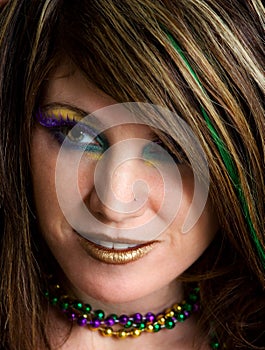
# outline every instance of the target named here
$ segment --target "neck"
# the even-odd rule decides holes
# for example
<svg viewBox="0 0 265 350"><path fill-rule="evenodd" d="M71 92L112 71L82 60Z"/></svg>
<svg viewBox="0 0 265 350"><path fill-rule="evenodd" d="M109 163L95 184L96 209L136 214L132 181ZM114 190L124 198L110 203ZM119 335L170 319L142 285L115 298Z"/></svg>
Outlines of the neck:
<svg viewBox="0 0 265 350"><path fill-rule="evenodd" d="M120 303L111 303L105 300L100 300L93 297L75 288L72 288L74 294L80 300L93 306L93 309L100 309L104 310L108 314L114 313L117 314L132 314L138 312L144 314L150 311L156 314L169 307L173 305L174 303L182 301L184 297L184 293L182 283L178 281L174 280L168 285L148 295L142 297L135 300L130 300Z"/></svg>

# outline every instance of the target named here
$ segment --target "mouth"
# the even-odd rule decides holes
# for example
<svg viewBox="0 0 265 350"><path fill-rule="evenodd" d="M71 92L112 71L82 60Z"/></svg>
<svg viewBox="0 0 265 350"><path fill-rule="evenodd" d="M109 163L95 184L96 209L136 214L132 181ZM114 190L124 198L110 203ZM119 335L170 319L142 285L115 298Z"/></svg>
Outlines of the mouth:
<svg viewBox="0 0 265 350"><path fill-rule="evenodd" d="M99 261L107 264L120 265L127 264L131 262L136 261L142 258L152 251L155 246L160 241L153 241L146 243L135 244L130 244L121 242L117 242L103 241L92 239L86 239L82 236L78 236L78 240L82 248L93 258Z"/></svg>

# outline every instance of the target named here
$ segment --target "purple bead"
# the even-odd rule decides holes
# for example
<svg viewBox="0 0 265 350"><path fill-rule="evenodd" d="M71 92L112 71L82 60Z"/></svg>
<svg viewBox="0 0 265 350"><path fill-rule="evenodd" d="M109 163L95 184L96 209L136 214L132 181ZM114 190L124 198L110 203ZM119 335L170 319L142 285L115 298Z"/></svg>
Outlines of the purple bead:
<svg viewBox="0 0 265 350"><path fill-rule="evenodd" d="M107 317L105 320L104 324L105 322L105 326L106 325L111 327L112 326L115 324L115 320L111 317Z"/></svg>
<svg viewBox="0 0 265 350"><path fill-rule="evenodd" d="M152 324L155 320L155 315L153 314L154 313L148 312L145 316L147 322L152 322Z"/></svg>
<svg viewBox="0 0 265 350"><path fill-rule="evenodd" d="M197 303L193 305L193 311L196 312L199 310L199 304Z"/></svg>
<svg viewBox="0 0 265 350"><path fill-rule="evenodd" d="M70 312L68 313L67 314L68 318L73 321L76 320L76 314L74 312Z"/></svg>
<svg viewBox="0 0 265 350"><path fill-rule="evenodd" d="M140 313L136 313L133 315L133 319L134 323L136 323L137 324L142 322L142 315Z"/></svg>
<svg viewBox="0 0 265 350"><path fill-rule="evenodd" d="M87 324L87 319L83 317L79 317L77 321L77 324L80 326L86 326Z"/></svg>
<svg viewBox="0 0 265 350"><path fill-rule="evenodd" d="M98 328L101 324L100 320L96 319L94 319L90 321L90 325L94 328Z"/></svg>
<svg viewBox="0 0 265 350"><path fill-rule="evenodd" d="M185 310L184 312L183 312L186 318L187 318L191 315L190 314L189 312Z"/></svg>
<svg viewBox="0 0 265 350"><path fill-rule="evenodd" d="M129 317L126 315L121 315L119 318L119 323L122 325L126 325L129 320Z"/></svg>

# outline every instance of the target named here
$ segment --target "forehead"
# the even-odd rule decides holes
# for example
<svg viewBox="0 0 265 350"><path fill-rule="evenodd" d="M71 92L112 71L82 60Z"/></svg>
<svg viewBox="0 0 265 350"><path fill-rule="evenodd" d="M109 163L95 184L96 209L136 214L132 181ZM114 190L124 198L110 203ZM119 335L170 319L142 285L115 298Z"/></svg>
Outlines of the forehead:
<svg viewBox="0 0 265 350"><path fill-rule="evenodd" d="M46 81L42 100L43 104L60 103L79 106L77 107L89 113L91 113L101 108L118 103L113 98L99 89L82 74L80 70L72 65L65 63L63 63L51 72Z"/></svg>
<svg viewBox="0 0 265 350"><path fill-rule="evenodd" d="M134 133L136 137L140 137L152 138L154 134L150 127L141 121L128 111L128 105L133 109L130 104L119 104L110 96L106 94L84 76L80 70L66 63L59 66L51 72L46 82L42 102L43 106L49 105L56 106L60 109L60 105L69 106L69 109L76 107L88 114L87 119L95 118L95 124L100 126L107 135L109 129L111 135L113 131L127 138L129 133Z"/></svg>

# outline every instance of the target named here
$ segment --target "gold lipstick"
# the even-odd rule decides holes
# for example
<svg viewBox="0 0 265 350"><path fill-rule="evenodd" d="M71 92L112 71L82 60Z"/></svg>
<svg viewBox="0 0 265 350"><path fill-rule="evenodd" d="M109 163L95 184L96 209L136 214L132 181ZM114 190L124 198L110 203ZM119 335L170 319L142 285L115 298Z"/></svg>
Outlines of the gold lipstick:
<svg viewBox="0 0 265 350"><path fill-rule="evenodd" d="M159 241L154 241L142 244L126 249L115 249L104 247L88 240L80 236L78 238L79 242L84 250L92 257L97 260L109 264L120 265L129 263L138 260L146 255L153 249L155 245Z"/></svg>

